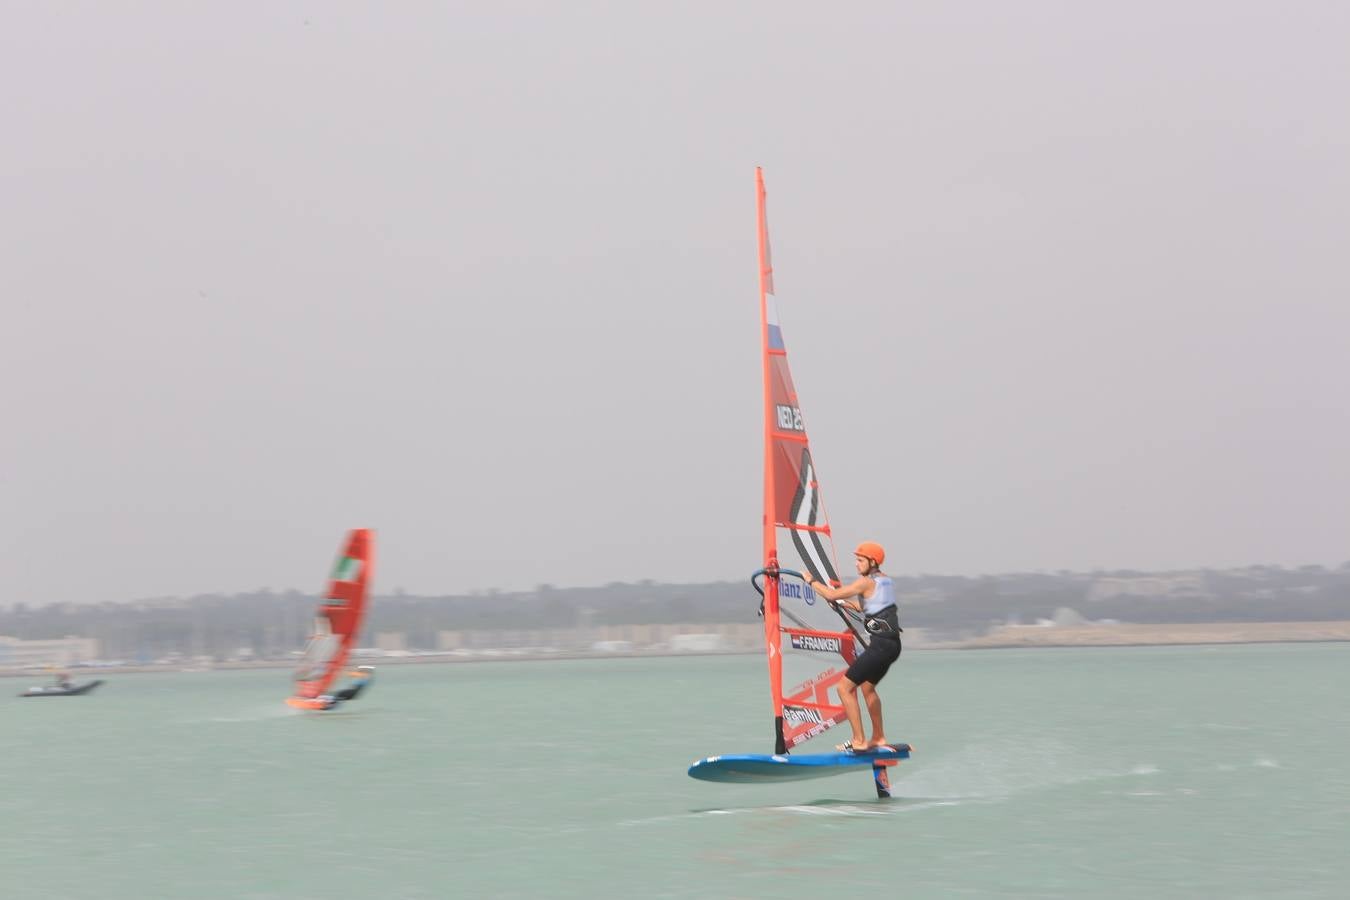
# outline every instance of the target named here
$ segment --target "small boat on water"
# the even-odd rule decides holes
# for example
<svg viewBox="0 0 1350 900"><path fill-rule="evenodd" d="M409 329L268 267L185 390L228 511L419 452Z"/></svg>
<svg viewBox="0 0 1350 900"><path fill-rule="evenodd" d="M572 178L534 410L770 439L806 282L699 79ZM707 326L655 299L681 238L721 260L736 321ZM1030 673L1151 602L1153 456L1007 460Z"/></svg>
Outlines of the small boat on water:
<svg viewBox="0 0 1350 900"><path fill-rule="evenodd" d="M67 682L46 685L34 686L19 694L20 697L73 696L83 695L91 692L104 682L98 679L78 684Z"/></svg>

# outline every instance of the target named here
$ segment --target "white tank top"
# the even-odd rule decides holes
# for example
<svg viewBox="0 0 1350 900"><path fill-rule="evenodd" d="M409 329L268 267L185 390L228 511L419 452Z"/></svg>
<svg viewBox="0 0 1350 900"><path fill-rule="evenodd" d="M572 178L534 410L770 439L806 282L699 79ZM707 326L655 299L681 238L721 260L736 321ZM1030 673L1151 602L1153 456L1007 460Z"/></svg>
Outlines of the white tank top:
<svg viewBox="0 0 1350 900"><path fill-rule="evenodd" d="M892 579L888 576L881 575L873 577L875 588L870 597L866 598L864 602L864 612L868 615L876 615L886 608L896 606L895 595Z"/></svg>

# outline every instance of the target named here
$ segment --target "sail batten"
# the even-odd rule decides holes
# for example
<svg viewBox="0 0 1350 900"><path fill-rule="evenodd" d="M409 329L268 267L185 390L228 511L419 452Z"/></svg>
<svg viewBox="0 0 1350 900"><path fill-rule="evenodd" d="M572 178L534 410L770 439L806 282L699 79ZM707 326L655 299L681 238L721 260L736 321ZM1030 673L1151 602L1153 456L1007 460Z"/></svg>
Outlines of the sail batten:
<svg viewBox="0 0 1350 900"><path fill-rule="evenodd" d="M778 527L782 528L787 530L830 535L832 530L827 526L805 525L789 522L778 523Z"/></svg>

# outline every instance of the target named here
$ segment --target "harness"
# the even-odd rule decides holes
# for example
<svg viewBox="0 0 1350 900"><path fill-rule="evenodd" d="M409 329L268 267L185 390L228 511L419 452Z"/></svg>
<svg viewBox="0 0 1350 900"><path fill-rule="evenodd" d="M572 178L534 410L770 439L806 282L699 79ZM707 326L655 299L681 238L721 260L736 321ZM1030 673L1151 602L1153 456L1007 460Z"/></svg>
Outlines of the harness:
<svg viewBox="0 0 1350 900"><path fill-rule="evenodd" d="M864 614L864 626L869 633L875 635L883 635L897 637L903 630L900 626L898 619L898 609L894 605L886 607L876 614Z"/></svg>
<svg viewBox="0 0 1350 900"><path fill-rule="evenodd" d="M873 613L868 613L864 608L864 626L871 635L879 635L899 640L899 636L902 631L898 618L898 611L895 601L893 581L887 578L887 596L892 602L888 605ZM876 576L871 576L877 585L876 591L882 590Z"/></svg>

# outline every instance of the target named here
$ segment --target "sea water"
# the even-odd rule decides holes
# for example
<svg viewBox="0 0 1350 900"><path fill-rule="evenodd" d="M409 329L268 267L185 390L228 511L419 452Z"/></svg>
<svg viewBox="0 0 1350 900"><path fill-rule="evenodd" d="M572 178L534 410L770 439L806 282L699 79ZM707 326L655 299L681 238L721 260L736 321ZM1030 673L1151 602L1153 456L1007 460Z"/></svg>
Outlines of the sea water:
<svg viewBox="0 0 1350 900"><path fill-rule="evenodd" d="M764 661L749 655L385 666L361 699L329 713L301 713L284 706L289 677L283 670L113 675L92 696L0 700L0 897L59 898L786 897L1350 897L1350 644L972 651L906 652L882 686L889 740L913 743L915 756L892 771L895 799L877 801L866 769L824 780L768 785L716 785L687 778L687 765L705 755L770 751L772 724ZM848 736L837 728L804 749L824 749ZM11 696L27 683L5 678L0 685Z"/></svg>

